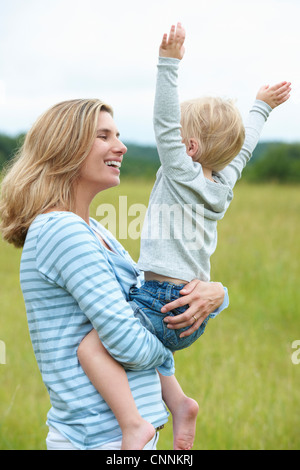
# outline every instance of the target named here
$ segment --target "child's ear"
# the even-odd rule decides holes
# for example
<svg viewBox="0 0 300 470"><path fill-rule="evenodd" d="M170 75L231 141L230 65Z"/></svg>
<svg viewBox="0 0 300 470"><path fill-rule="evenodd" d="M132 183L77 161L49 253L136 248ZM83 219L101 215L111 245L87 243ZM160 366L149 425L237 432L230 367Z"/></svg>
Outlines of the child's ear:
<svg viewBox="0 0 300 470"><path fill-rule="evenodd" d="M199 148L199 144L197 140L193 138L191 138L188 143L187 150L187 154L193 158L194 157L195 157L198 152Z"/></svg>

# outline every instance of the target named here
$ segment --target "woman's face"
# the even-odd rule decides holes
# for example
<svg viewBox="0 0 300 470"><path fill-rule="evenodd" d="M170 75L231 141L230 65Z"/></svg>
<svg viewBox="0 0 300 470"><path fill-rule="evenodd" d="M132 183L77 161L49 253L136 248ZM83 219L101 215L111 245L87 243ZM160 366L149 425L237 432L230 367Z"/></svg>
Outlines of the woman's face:
<svg viewBox="0 0 300 470"><path fill-rule="evenodd" d="M119 177L121 164L123 157L127 150L126 146L119 140L119 133L112 117L107 111L101 111L99 117L97 131L97 135L92 148L85 161L80 174L80 184L84 186L88 192L97 193L108 188L116 186L120 183Z"/></svg>

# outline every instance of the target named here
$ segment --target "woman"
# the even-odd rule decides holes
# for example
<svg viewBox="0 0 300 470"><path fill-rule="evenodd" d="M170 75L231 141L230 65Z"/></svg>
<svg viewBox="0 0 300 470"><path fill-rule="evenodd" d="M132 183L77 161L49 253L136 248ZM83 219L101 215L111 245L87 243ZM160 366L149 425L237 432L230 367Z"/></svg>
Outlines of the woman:
<svg viewBox="0 0 300 470"><path fill-rule="evenodd" d="M133 261L111 234L89 216L89 206L96 194L119 184L120 165L127 148L120 142L111 107L98 100L73 100L56 104L39 118L28 133L24 143L3 181L0 206L1 228L4 239L23 249L21 261L21 286L25 302L31 339L36 358L51 401L47 422L50 428L47 440L47 449L120 449L121 431L112 412L86 376L78 361L77 350L83 338L94 328L107 351L125 367L134 398L141 416L156 428L167 422L168 414L162 400L159 378L156 370L167 375L174 372L173 355L150 333L136 319L127 301L130 287L141 282ZM191 306L182 316L180 326L193 324L192 315L199 311L204 318L223 302L224 290L219 283L204 283L194 281L186 286L188 295L169 305L169 309L185 303ZM155 448L157 435L150 442L147 448Z"/></svg>

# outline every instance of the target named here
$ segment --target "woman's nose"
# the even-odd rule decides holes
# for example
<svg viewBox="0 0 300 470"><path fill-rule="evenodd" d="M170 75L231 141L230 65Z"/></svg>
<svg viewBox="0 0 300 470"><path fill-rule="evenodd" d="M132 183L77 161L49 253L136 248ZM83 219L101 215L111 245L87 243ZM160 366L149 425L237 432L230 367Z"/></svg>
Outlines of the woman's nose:
<svg viewBox="0 0 300 470"><path fill-rule="evenodd" d="M127 152L127 148L123 142L119 141L119 152L123 155Z"/></svg>

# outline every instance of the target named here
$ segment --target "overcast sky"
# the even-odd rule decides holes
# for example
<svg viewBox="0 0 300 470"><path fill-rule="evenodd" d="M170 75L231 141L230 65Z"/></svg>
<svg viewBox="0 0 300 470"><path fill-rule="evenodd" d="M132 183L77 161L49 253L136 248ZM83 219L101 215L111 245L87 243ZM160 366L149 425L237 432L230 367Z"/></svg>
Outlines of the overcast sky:
<svg viewBox="0 0 300 470"><path fill-rule="evenodd" d="M300 141L299 111L300 107L300 0L169 0L20 0L0 0L0 131L11 135L28 130L38 116L50 106L62 100L76 98L97 97L112 105L121 137L126 142L153 143L152 112L158 49L163 33L168 32L171 24L181 20L186 30L186 53L180 68L180 99L185 99L208 94L235 98L244 119L259 87L264 84L273 84L282 80L292 81L292 96L289 101L274 111L264 129L261 140Z"/></svg>

